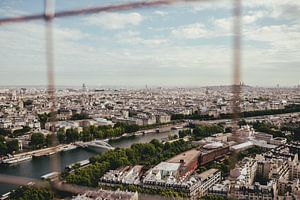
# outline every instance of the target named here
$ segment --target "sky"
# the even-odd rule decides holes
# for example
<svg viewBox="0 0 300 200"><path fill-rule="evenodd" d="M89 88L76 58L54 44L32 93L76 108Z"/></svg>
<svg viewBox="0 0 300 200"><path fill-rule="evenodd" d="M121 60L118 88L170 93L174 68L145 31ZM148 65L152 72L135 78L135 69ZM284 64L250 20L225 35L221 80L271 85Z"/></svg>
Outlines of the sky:
<svg viewBox="0 0 300 200"><path fill-rule="evenodd" d="M53 25L55 76L55 85L74 86L80 86L83 82L88 86L102 86L106 85L129 86L193 86L227 85L232 84L232 58L233 52L232 43L233 5L231 0L216 0L210 2L182 3L174 5L88 15L55 19ZM300 0L244 0L242 4L242 68L241 79L245 84L255 86L292 86L300 84ZM23 23L1 25L0 30L0 86L13 85L47 85L45 49L45 23L41 20ZM43 0L0 0L0 18L14 16L41 13L43 9ZM54 9L58 11L128 2L128 0L56 0Z"/></svg>

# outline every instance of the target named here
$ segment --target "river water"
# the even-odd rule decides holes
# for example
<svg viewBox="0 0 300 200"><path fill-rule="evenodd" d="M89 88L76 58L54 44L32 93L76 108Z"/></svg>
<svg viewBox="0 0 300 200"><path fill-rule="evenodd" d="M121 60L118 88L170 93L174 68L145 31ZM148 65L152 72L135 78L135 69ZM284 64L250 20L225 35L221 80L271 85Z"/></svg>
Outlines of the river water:
<svg viewBox="0 0 300 200"><path fill-rule="evenodd" d="M55 155L37 158L33 158L32 160L19 163L15 165L7 166L0 165L0 174L12 175L17 176L32 178L38 179L42 176L46 174L51 172L51 160ZM166 138L170 135L178 134L178 131L174 131L159 133L152 133L144 135L132 137L123 138L109 142L112 146L116 147L125 148L129 147L135 143L146 143L151 141L152 139L156 139L160 140ZM96 154L96 153L89 151L85 149L78 148L72 150L63 152L59 152L60 164L61 171L67 166L76 162L87 159L92 156ZM16 185L6 184L0 183L0 196L5 193L17 187Z"/></svg>

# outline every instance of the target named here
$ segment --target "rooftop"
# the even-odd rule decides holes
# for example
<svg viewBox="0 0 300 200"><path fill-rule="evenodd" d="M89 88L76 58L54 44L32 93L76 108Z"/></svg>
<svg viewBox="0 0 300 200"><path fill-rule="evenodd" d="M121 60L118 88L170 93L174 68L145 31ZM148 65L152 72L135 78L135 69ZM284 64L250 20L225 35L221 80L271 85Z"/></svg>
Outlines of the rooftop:
<svg viewBox="0 0 300 200"><path fill-rule="evenodd" d="M220 170L213 168L208 170L204 172L202 172L202 173L198 175L201 179L201 180L205 180L206 179L210 176L214 174L218 171Z"/></svg>
<svg viewBox="0 0 300 200"><path fill-rule="evenodd" d="M160 163L152 169L155 170L161 170L170 171L174 171L179 170L177 169L181 166L179 165L181 164L177 163L162 162Z"/></svg>
<svg viewBox="0 0 300 200"><path fill-rule="evenodd" d="M187 151L175 156L168 160L166 161L169 163L181 163L182 159L184 162L184 163L188 163L193 162L194 159L198 158L201 153L201 152L195 149L193 149L188 151Z"/></svg>

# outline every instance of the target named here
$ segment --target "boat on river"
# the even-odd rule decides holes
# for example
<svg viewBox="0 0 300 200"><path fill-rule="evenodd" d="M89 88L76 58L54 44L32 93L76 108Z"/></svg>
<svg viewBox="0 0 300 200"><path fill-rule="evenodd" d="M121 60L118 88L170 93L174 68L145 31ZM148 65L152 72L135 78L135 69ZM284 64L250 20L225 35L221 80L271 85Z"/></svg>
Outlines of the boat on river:
<svg viewBox="0 0 300 200"><path fill-rule="evenodd" d="M10 164L15 164L20 162L27 161L32 159L32 156L30 155L22 155L24 156L13 157L2 160L2 163L5 164L12 165Z"/></svg>

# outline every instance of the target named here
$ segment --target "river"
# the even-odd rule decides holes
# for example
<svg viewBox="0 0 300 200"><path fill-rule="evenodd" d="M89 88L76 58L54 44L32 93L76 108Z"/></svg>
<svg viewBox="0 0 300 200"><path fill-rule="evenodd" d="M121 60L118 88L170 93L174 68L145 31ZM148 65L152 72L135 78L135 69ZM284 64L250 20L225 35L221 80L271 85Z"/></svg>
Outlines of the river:
<svg viewBox="0 0 300 200"><path fill-rule="evenodd" d="M0 174L12 175L17 176L32 178L39 179L41 176L51 172L51 160L55 154L50 156L35 158L29 161L24 161L15 165L7 166L0 165ZM161 133L152 133L144 135L132 137L123 138L109 142L112 146L116 147L125 148L129 147L135 143L145 143L149 142L153 139L162 140L160 139L166 138L170 135L178 134L178 131L173 130L173 131ZM95 153L81 148L77 148L72 150L58 153L60 160L60 165L61 171L67 166L73 163L83 160L87 159L95 154ZM17 187L16 185L6 184L0 183L0 194L3 194Z"/></svg>

